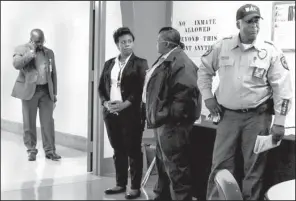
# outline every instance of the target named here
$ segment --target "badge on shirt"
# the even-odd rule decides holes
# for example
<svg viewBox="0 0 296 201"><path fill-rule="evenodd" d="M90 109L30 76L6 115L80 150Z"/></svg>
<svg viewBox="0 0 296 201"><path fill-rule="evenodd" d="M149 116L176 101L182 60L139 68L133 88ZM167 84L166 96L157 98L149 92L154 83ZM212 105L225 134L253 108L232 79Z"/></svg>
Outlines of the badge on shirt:
<svg viewBox="0 0 296 201"><path fill-rule="evenodd" d="M282 55L282 57L280 59L282 66L287 70L289 70L288 65L287 63L284 55Z"/></svg>
<svg viewBox="0 0 296 201"><path fill-rule="evenodd" d="M263 68L259 68L255 67L253 71L253 77L259 78L262 79L264 75L266 70Z"/></svg>
<svg viewBox="0 0 296 201"><path fill-rule="evenodd" d="M283 101L281 107L281 113L279 114L286 116L287 115L289 100L287 99L283 99Z"/></svg>
<svg viewBox="0 0 296 201"><path fill-rule="evenodd" d="M266 59L267 54L267 50L265 49L260 49L262 50L258 51L258 56L262 61L265 57Z"/></svg>

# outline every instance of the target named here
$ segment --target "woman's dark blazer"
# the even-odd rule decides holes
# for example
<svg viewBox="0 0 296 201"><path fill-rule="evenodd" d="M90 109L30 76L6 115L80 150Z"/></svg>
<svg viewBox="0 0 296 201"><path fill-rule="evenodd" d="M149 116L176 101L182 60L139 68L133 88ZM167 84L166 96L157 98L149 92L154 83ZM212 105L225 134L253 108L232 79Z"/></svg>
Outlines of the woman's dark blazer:
<svg viewBox="0 0 296 201"><path fill-rule="evenodd" d="M132 103L129 107L121 111L125 113L130 117L129 121L136 123L139 120L141 120L143 115L141 110L142 94L145 77L146 71L148 69L148 65L147 60L142 58L138 57L132 53L132 54L122 73L121 84L121 93L123 101L128 100ZM102 106L104 103L104 101L110 101L111 79L111 71L115 63L115 57L105 62L103 70L100 78L98 90ZM108 111L104 106L103 113L104 119L109 113Z"/></svg>

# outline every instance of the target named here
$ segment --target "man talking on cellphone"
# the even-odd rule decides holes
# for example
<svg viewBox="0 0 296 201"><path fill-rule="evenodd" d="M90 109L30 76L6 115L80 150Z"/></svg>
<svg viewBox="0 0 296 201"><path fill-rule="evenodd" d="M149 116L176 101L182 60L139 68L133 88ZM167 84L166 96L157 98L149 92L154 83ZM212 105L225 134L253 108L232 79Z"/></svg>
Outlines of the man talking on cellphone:
<svg viewBox="0 0 296 201"><path fill-rule="evenodd" d="M62 157L56 154L55 141L55 135L53 114L54 106L57 100L57 75L53 50L44 47L45 39L43 31L39 29L33 29L30 34L30 42L16 47L13 56L13 66L20 72L16 80L12 93L13 97L21 99L22 103L23 123L24 136L23 137L24 143L27 149L29 161L35 161L38 151L36 148L37 141L36 124L37 108L39 108L39 113L43 146L45 153L45 158L53 160L58 160Z"/></svg>

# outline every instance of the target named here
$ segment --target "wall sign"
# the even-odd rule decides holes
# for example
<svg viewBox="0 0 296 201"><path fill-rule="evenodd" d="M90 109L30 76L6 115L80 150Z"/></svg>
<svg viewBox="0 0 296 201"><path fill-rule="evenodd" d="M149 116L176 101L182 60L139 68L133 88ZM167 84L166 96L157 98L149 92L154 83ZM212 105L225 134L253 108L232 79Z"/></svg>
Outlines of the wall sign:
<svg viewBox="0 0 296 201"><path fill-rule="evenodd" d="M285 52L295 52L295 2L293 1L285 1L283 2L275 2L273 3L272 22L272 39L275 43L278 46Z"/></svg>

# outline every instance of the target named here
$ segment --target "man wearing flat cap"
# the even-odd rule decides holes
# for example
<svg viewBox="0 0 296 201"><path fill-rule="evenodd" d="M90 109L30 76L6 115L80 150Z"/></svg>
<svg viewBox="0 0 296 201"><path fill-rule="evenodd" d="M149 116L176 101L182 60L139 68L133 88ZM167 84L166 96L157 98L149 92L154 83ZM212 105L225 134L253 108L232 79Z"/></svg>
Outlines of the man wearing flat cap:
<svg viewBox="0 0 296 201"><path fill-rule="evenodd" d="M206 105L212 115L220 115L220 121L218 124L213 154L211 174L208 181L207 200L213 200L218 199L218 192L214 180L217 172L222 169L228 169L233 175L235 171L235 159L238 153L242 153L244 176L242 182L242 192L244 200L261 200L264 192L262 192L263 174L265 167L267 152L255 154L253 150L258 135L267 135L271 134L275 144L284 137L284 128L286 116L290 109L293 94L290 73L285 57L282 51L269 41L262 41L257 38L260 28L261 15L260 10L256 5L246 4L238 9L236 16L237 21L236 25L239 30L239 34L222 39L212 46L213 47L201 57L201 65L198 72L198 85L200 89ZM215 94L212 94L212 77L218 72L220 82ZM272 124L272 114L276 115Z"/></svg>

